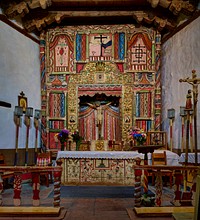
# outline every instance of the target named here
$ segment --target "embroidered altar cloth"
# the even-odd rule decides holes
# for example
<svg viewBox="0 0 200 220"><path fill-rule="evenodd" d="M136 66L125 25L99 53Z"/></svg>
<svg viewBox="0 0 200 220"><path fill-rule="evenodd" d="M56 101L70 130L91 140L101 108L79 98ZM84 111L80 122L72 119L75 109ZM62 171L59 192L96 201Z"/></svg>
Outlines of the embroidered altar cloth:
<svg viewBox="0 0 200 220"><path fill-rule="evenodd" d="M139 151L58 151L57 158L57 160L61 158L77 158L81 159L85 158L90 159L134 159L138 157L142 159L144 159L144 154L140 153L137 152ZM178 154L175 153L168 150L164 150L166 151L167 159L167 165L170 165L175 166L180 165L179 162L179 158ZM148 161L150 165L151 163L151 153L148 153ZM155 150L156 153L163 152L163 150Z"/></svg>
<svg viewBox="0 0 200 220"><path fill-rule="evenodd" d="M57 158L62 160L62 165L63 170L62 174L61 179L62 184L72 184L76 185L83 184L97 184L134 185L134 171L133 166L137 157L141 158L142 160L141 164L143 164L144 154L140 153L137 151L58 151ZM168 165L178 164L178 155L170 151L166 151L167 153L167 160ZM149 159L148 163L151 164L151 154L147 154Z"/></svg>

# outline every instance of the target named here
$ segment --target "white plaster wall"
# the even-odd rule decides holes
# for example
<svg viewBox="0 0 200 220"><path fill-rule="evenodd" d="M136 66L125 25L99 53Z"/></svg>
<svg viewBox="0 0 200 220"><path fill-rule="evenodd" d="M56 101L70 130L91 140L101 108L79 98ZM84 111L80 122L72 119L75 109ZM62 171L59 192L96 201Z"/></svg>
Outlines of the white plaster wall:
<svg viewBox="0 0 200 220"><path fill-rule="evenodd" d="M40 91L40 70L39 49L39 45L15 30L6 24L0 21L0 100L5 101L11 103L12 107L10 108L0 107L0 149L15 149L15 137L16 127L13 120L13 114L15 106L18 105L18 96L21 91L23 91L28 99L28 106L34 109L40 109L41 104ZM22 125L19 131L19 148L25 148L26 134L26 127L22 121ZM29 148L34 148L35 142L35 129L33 125L33 118L31 121L31 127L29 135Z"/></svg>
<svg viewBox="0 0 200 220"><path fill-rule="evenodd" d="M173 147L177 149L181 149L181 117L179 116L180 112L180 106L185 106L186 98L187 93L188 89L192 89L191 85L187 83L180 83L178 79L188 78L186 77L192 78L192 69L196 70L197 76L200 79L200 17L199 17L179 32L174 36L164 43L162 47L162 84L162 111L163 113L162 118L163 130L169 132L169 121L167 117L167 109L174 108L176 112L175 117L173 129ZM198 101L197 108L198 113L197 116L198 134L200 131L200 101ZM200 135L198 135L198 149L200 149ZM200 90L200 84L199 86L199 92ZM169 134L168 139L169 141Z"/></svg>

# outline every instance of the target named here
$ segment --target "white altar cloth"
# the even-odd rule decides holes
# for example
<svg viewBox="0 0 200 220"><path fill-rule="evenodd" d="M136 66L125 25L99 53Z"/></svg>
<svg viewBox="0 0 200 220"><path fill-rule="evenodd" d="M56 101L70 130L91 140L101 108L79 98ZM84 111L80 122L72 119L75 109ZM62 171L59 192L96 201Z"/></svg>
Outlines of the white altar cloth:
<svg viewBox="0 0 200 220"><path fill-rule="evenodd" d="M80 158L97 159L132 159L138 157L140 157L142 160L144 157L144 155L139 153L136 151L58 151L57 157L57 161L60 158Z"/></svg>
<svg viewBox="0 0 200 220"><path fill-rule="evenodd" d="M195 153L188 153L188 163L195 163ZM179 163L185 163L185 153L182 153L179 158ZM200 153L198 153L197 156L197 161L199 165L200 163Z"/></svg>
<svg viewBox="0 0 200 220"><path fill-rule="evenodd" d="M137 152L139 151L58 151L57 156L57 160L61 158L79 158L98 159L134 159L138 157L142 159L144 159L144 154L140 153ZM176 153L166 150L167 160L167 165L175 166L180 165L179 162L179 157ZM151 164L151 153L148 153L148 163ZM156 150L153 152L163 152L163 150Z"/></svg>

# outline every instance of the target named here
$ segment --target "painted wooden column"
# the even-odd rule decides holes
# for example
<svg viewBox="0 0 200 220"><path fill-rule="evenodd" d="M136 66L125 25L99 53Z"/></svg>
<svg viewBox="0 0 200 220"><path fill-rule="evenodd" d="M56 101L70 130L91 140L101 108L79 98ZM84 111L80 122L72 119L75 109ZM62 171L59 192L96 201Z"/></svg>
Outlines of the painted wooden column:
<svg viewBox="0 0 200 220"><path fill-rule="evenodd" d="M135 207L140 207L141 205L141 180L142 171L141 169L137 169L137 168L134 170L135 174L135 190L134 195L135 203ZM140 165L141 161L141 159L140 158L136 158L136 165Z"/></svg>
<svg viewBox="0 0 200 220"><path fill-rule="evenodd" d="M60 191L61 179L62 169L60 170L54 170L54 207L60 207ZM62 162L63 161L60 160L56 161L56 162L59 167L61 167L62 163Z"/></svg>
<svg viewBox="0 0 200 220"><path fill-rule="evenodd" d="M13 196L14 202L14 206L20 206L21 204L21 194L22 184L22 180L21 175L23 174L19 173L14 173L14 198Z"/></svg>
<svg viewBox="0 0 200 220"><path fill-rule="evenodd" d="M157 170L156 175L156 182L155 184L156 188L155 203L156 206L160 207L162 203L162 175L161 170Z"/></svg>
<svg viewBox="0 0 200 220"><path fill-rule="evenodd" d="M145 195L146 194L148 194L148 170L144 169L143 186ZM148 153L146 153L148 152L144 153L144 165L148 165Z"/></svg>
<svg viewBox="0 0 200 220"><path fill-rule="evenodd" d="M37 172L33 172L32 175L33 191L33 206L39 206L40 204L40 199L39 195L40 191L40 174Z"/></svg>
<svg viewBox="0 0 200 220"><path fill-rule="evenodd" d="M183 180L183 176L181 172L182 171L175 171L174 178L175 176L175 184L176 188L174 192L175 193L175 197L173 203L175 206L180 206L181 194L182 193L180 189L180 186Z"/></svg>

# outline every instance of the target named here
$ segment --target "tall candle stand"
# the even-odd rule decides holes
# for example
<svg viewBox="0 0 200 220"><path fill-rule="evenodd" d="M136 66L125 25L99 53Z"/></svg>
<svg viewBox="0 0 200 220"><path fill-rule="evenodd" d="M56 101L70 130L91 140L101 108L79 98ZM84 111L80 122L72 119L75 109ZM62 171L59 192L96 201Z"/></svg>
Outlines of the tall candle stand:
<svg viewBox="0 0 200 220"><path fill-rule="evenodd" d="M38 140L38 133L39 125L39 121L41 117L41 110L35 109L34 121L35 133L35 147L34 158L34 162L36 166L37 163L37 154Z"/></svg>
<svg viewBox="0 0 200 220"><path fill-rule="evenodd" d="M28 150L29 134L30 125L31 119L29 118L33 116L33 108L31 107L27 107L26 109L25 116L25 120L24 122L27 128L26 129L26 143L25 158L25 166L29 165L28 164Z"/></svg>
<svg viewBox="0 0 200 220"><path fill-rule="evenodd" d="M185 136L184 132L185 128L184 130L185 125L184 127L185 123L185 117L186 115L185 106L180 106L180 110L181 122L182 126L181 141L181 152L183 152L185 148L185 143L184 138Z"/></svg>
<svg viewBox="0 0 200 220"><path fill-rule="evenodd" d="M172 152L173 148L173 121L175 117L175 109L171 108L173 109L168 109L168 117L170 121L170 149Z"/></svg>
<svg viewBox="0 0 200 220"><path fill-rule="evenodd" d="M192 124L193 119L192 121L193 115L193 110L190 111L190 116L188 117L190 117L189 121L191 122L189 122L190 124L189 128L190 126L190 150L192 153L194 149L193 134L193 122Z"/></svg>
<svg viewBox="0 0 200 220"><path fill-rule="evenodd" d="M16 166L18 162L18 146L19 132L19 128L21 124L21 117L23 114L23 108L19 106L15 106L14 115L14 121L16 125L16 134L15 149L15 155L14 166Z"/></svg>

